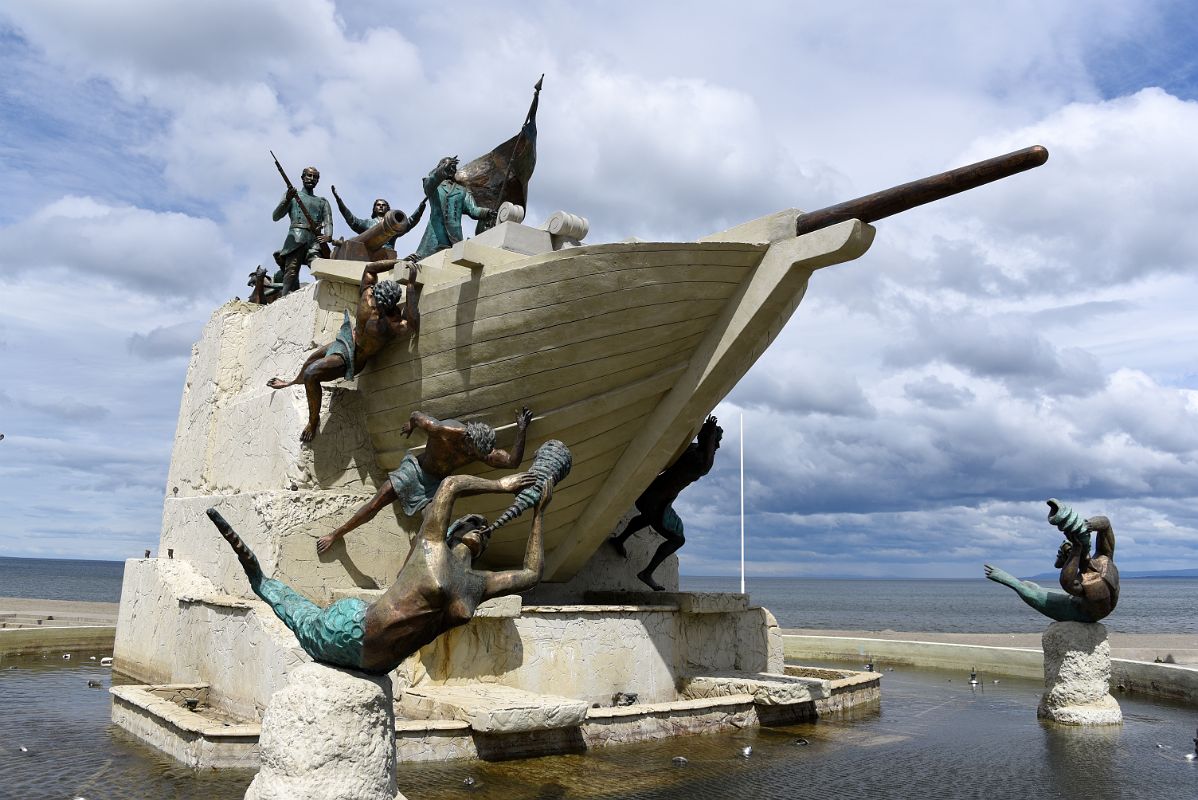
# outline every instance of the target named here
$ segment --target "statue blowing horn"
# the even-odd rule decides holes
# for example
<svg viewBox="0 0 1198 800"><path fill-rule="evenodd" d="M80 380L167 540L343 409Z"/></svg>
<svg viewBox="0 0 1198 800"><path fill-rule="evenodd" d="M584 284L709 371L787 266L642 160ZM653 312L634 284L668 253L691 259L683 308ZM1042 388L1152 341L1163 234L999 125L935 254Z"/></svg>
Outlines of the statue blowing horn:
<svg viewBox="0 0 1198 800"><path fill-rule="evenodd" d="M1046 502L1050 509L1048 517L1048 522L1059 529L1066 537L1071 539L1089 533L1089 528L1086 522L1070 507L1063 504L1055 498L1051 498Z"/></svg>
<svg viewBox="0 0 1198 800"><path fill-rule="evenodd" d="M536 483L518 493L514 501L488 528L492 533L538 503L548 487L557 484L569 474L572 466L572 454L566 445L558 440L548 440L538 448L529 470L537 479Z"/></svg>

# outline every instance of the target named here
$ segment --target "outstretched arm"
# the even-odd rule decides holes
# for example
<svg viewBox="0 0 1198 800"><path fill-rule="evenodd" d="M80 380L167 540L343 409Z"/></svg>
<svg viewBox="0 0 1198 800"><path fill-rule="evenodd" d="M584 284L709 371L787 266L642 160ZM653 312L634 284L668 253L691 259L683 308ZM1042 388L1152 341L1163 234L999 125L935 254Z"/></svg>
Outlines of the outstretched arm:
<svg viewBox="0 0 1198 800"><path fill-rule="evenodd" d="M375 285L378 281L378 275L383 272L389 271L398 263L399 259L386 259L367 263L364 269L360 284L360 292L364 292L369 287Z"/></svg>
<svg viewBox="0 0 1198 800"><path fill-rule="evenodd" d="M466 190L463 205L463 210L467 215L476 220L490 219L495 213L492 209L477 205L470 190Z"/></svg>
<svg viewBox="0 0 1198 800"><path fill-rule="evenodd" d="M400 433L408 438L417 428L423 430L427 433L448 433L455 432L462 433L463 429L446 425L436 418L432 416L419 411L413 411L410 416L409 421L401 428Z"/></svg>
<svg viewBox="0 0 1198 800"><path fill-rule="evenodd" d="M404 235L418 224L427 206L428 198L424 197L420 202L415 211L411 214L405 217L401 225L401 230L399 235Z"/></svg>
<svg viewBox="0 0 1198 800"><path fill-rule="evenodd" d="M349 210L336 190L335 186L331 186L331 190L337 204L339 211L349 227L356 233L362 233L369 227L370 223L357 217Z"/></svg>
<svg viewBox="0 0 1198 800"><path fill-rule="evenodd" d="M440 485L433 499L424 511L424 521L421 527L420 534L425 540L437 542L444 541L445 534L452 520L453 506L458 497L487 493L516 493L536 482L536 477L530 473L516 473L497 480L486 479L469 475L452 475L445 479Z"/></svg>
<svg viewBox="0 0 1198 800"><path fill-rule="evenodd" d="M544 566L543 519L544 511L551 499L552 491L552 484L547 482L541 500L535 508L531 531L526 550L523 569L488 573L485 579L483 600L505 595L518 593L535 587L542 579Z"/></svg>
<svg viewBox="0 0 1198 800"><path fill-rule="evenodd" d="M495 449L481 460L491 467L512 469L518 468L523 459L525 447L527 430L533 416L532 412L526 407L522 407L516 414L517 433L515 442L510 453L499 449Z"/></svg>

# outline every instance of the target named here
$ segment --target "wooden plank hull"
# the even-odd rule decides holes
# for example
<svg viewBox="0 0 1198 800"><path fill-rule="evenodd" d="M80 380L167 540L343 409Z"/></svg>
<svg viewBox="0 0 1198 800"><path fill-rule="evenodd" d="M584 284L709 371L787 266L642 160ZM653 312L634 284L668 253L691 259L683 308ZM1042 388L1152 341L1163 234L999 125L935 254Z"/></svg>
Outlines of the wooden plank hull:
<svg viewBox="0 0 1198 800"><path fill-rule="evenodd" d="M483 266L456 279L437 281L436 266L425 267L420 335L404 345L387 348L358 379L368 410L367 424L380 467L394 470L407 450L422 443L398 432L414 409L442 418L484 421L498 428L500 448L511 443L515 410L524 404L534 410L526 457L548 438L562 439L574 453L574 471L555 491L546 524L547 580L567 580L581 567L645 486L686 443L706 415L745 372L798 304L812 269L860 256L872 240L872 229L854 221L801 237L776 241L709 241L689 243L630 243L587 246L555 252ZM497 531L483 560L491 568L516 566L523 556L529 521L524 517ZM491 495L463 500L460 513L477 512L492 518L508 506L511 497ZM476 464L469 472L498 476L499 472Z"/></svg>

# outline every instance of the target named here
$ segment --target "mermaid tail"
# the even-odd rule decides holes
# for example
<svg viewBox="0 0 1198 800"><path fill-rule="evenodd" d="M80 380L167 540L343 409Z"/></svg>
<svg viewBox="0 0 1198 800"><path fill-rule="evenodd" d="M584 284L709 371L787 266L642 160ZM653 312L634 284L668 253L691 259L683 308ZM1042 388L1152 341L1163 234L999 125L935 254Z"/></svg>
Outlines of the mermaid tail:
<svg viewBox="0 0 1198 800"><path fill-rule="evenodd" d="M558 440L548 440L538 448L529 470L537 479L536 483L518 493L513 502L489 527L493 531L503 526L537 504L548 487L554 485L564 479L570 472L572 465L572 454L566 445Z"/></svg>

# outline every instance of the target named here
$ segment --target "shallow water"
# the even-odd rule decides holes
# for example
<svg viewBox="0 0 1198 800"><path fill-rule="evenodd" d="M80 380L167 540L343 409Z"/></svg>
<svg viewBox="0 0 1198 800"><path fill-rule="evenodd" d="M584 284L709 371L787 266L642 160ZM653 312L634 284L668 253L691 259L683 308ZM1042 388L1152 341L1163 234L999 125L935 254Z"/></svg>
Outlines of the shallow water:
<svg viewBox="0 0 1198 800"><path fill-rule="evenodd" d="M455 762L400 766L399 788L411 800L476 797L515 800L542 798L751 798L787 800L806 798L989 798L1008 795L1066 798L1178 798L1198 796L1198 762L1185 762L1198 721L1198 709L1120 696L1126 724L1114 729L1072 729L1040 724L1034 714L1041 688L1036 682L983 676L982 687L969 688L967 674L900 670L884 674L882 703L845 717L785 728L750 730L601 749L586 754L504 762ZM184 768L132 739L109 723L110 671L77 652L69 663L59 657L0 659L0 799L83 798L234 800L242 797L252 775L245 772L197 772ZM682 754L689 762L675 767L672 759ZM754 748L749 759L739 754L746 745ZM100 681L102 688L88 688L88 680Z"/></svg>

